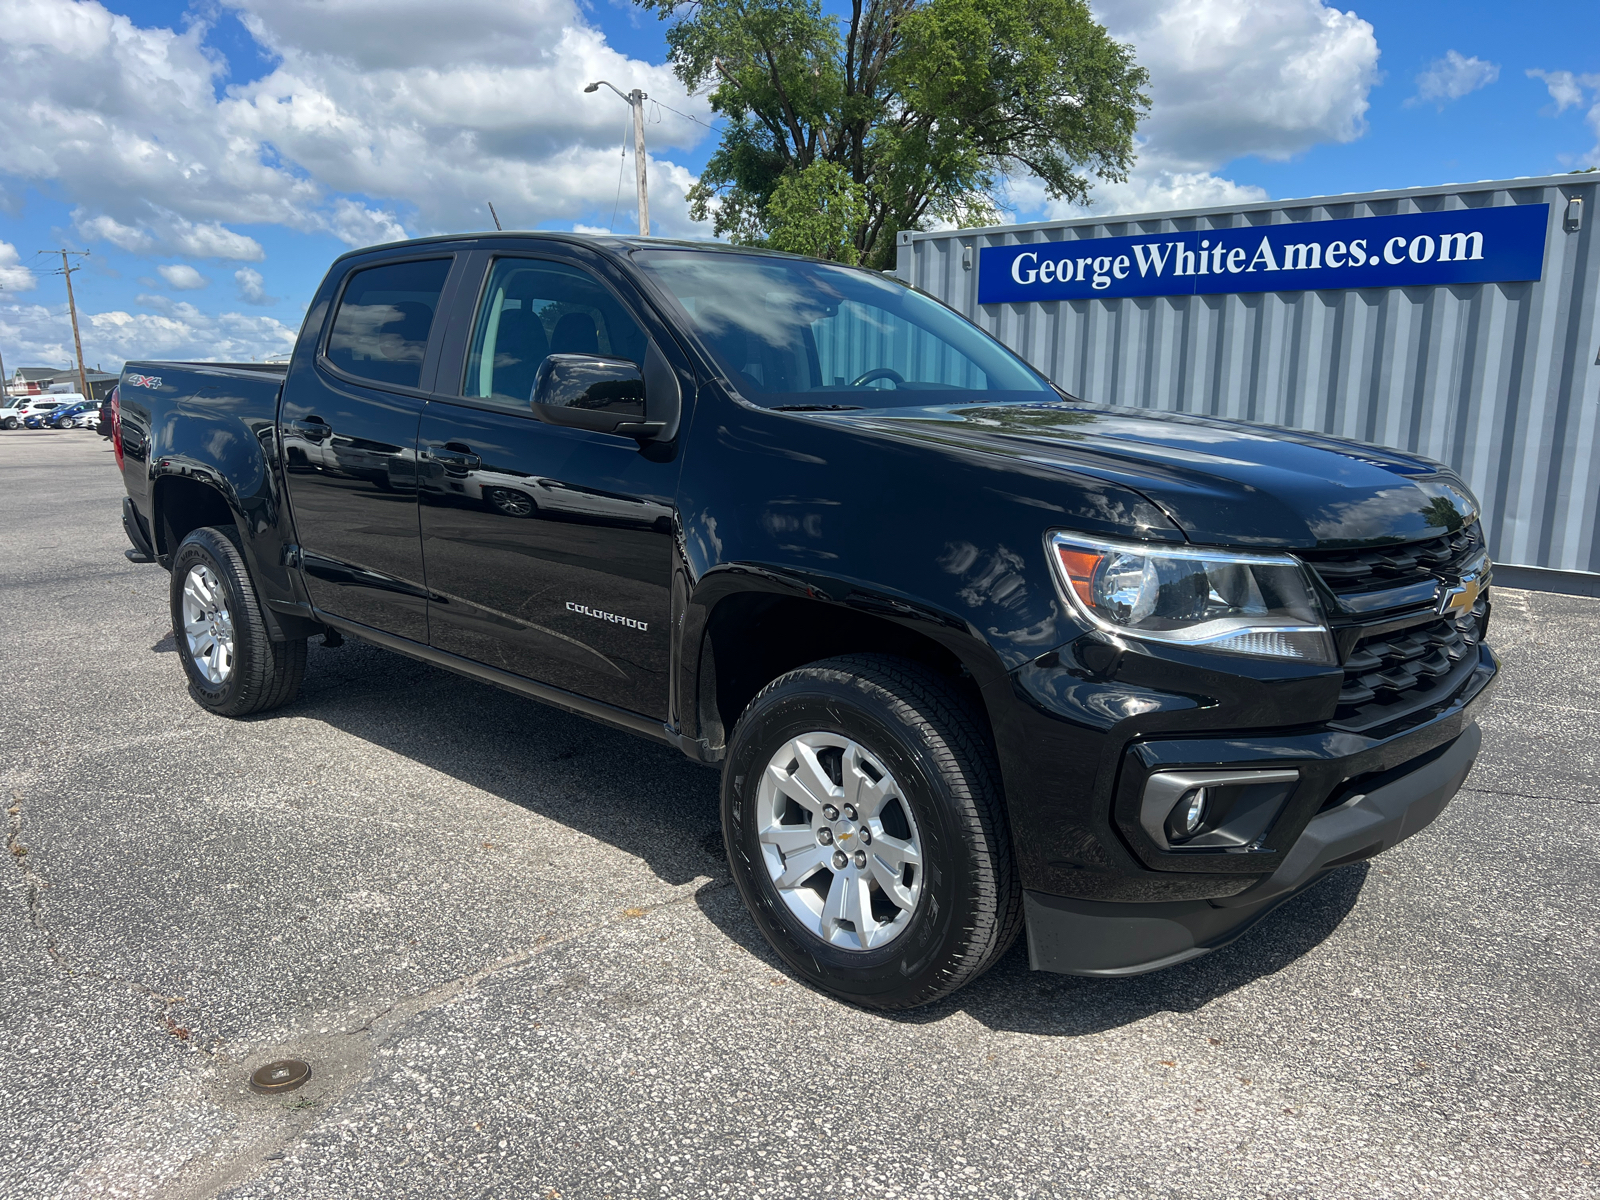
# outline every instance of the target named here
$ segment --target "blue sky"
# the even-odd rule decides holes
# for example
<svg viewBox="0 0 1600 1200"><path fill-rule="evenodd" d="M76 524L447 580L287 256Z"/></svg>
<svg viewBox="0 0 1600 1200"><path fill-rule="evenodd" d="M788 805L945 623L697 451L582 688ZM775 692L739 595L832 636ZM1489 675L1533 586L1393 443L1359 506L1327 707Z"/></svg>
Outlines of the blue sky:
<svg viewBox="0 0 1600 1200"><path fill-rule="evenodd" d="M455 0L204 0L0 0L0 249L0 352L7 366L65 364L71 349L61 280L38 250L63 246L91 250L75 280L89 361L113 369L126 357L261 357L285 349L327 261L347 248L398 236L487 226L491 197L509 225L632 230L631 165L620 156L628 109L611 92L580 93L590 77L643 86L674 110L709 117L703 100L686 96L666 68L662 23L621 0ZM1137 211L1551 173L1600 161L1600 4L1411 3L1326 6L1315 0L1102 0L1095 11L1151 71L1155 106L1141 133L1141 164L1131 182L1096 189L1100 211ZM703 127L654 107L649 131L655 231L696 237L682 196L715 144ZM1077 215L1020 178L1009 193L1018 220Z"/></svg>

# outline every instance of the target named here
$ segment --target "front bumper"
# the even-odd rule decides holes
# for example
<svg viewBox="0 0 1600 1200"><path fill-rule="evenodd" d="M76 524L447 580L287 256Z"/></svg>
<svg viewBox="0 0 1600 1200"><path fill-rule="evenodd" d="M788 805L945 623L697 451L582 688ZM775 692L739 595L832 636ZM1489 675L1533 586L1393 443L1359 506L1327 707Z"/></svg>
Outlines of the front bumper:
<svg viewBox="0 0 1600 1200"><path fill-rule="evenodd" d="M1023 893L1030 963L1034 969L1081 975L1119 976L1147 972L1196 958L1232 941L1275 907L1337 866L1371 857L1423 829L1440 814L1468 776L1481 744L1481 732L1473 722L1442 751L1411 772L1313 817L1273 873L1236 895L1218 899L1147 903L1119 903L1074 899L1033 891Z"/></svg>

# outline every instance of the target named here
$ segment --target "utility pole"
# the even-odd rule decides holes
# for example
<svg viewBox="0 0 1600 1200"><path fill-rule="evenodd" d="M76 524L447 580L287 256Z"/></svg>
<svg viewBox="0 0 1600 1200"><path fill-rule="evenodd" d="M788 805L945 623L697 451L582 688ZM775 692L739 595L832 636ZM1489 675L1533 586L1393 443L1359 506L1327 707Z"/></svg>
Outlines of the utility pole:
<svg viewBox="0 0 1600 1200"><path fill-rule="evenodd" d="M593 93L603 84L627 102L632 109L636 167L636 181L638 201L638 219L640 236L649 236L649 222L647 188L647 173L644 134L644 102L649 96L637 87L626 93L607 81L601 80L590 84L584 89L585 93Z"/></svg>
<svg viewBox="0 0 1600 1200"><path fill-rule="evenodd" d="M6 378L3 361L3 355L0 355L0 403L3 403L5 398L9 396L10 392L10 381Z"/></svg>
<svg viewBox="0 0 1600 1200"><path fill-rule="evenodd" d="M58 272L51 272L63 275L65 280L79 376L81 393L86 400L92 398L87 381L73 291L70 278L71 273L81 269L81 265L72 267L69 262L69 255L88 257L89 251L78 252L61 249L57 251L42 251L38 253L61 253L63 268Z"/></svg>

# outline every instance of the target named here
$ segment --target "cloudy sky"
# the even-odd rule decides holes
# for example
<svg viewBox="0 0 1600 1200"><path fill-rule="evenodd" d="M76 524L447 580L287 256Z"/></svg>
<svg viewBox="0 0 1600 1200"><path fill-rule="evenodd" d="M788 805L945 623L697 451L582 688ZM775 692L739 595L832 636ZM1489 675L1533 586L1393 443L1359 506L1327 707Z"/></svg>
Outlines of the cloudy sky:
<svg viewBox="0 0 1600 1200"><path fill-rule="evenodd" d="M51 247L90 251L74 278L88 362L115 370L126 357L258 359L285 350L328 260L345 249L409 235L486 228L491 199L508 227L633 231L632 164L622 156L628 108L608 90L586 96L581 87L597 77L648 91L652 232L702 237L686 216L684 194L714 145L704 101L684 94L667 68L659 22L613 0L0 0L0 352L7 366L68 365L72 347L59 261L36 253ZM1153 111L1141 130L1140 168L1130 182L1097 188L1097 211L1124 212L1549 173L1600 162L1600 3L1554 0L1534 5L1398 0L1346 10L1310 0L1097 0L1096 13L1152 73ZM1027 178L1009 189L1018 220L1068 215Z"/></svg>

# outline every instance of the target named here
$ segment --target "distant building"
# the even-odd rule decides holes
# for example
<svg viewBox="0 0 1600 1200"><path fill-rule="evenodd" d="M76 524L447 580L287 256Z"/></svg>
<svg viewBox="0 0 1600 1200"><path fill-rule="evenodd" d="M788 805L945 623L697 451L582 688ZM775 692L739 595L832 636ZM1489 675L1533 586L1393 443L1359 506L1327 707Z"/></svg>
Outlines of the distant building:
<svg viewBox="0 0 1600 1200"><path fill-rule="evenodd" d="M50 383L58 376L63 374L61 368L51 367L18 367L6 387L7 394L16 395L34 395L47 391Z"/></svg>
<svg viewBox="0 0 1600 1200"><path fill-rule="evenodd" d="M95 371L86 371L86 377L92 400L104 401L109 395L111 390L119 381L120 375ZM54 372L42 390L49 391L67 390L73 392L80 392L81 382L76 368Z"/></svg>

